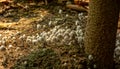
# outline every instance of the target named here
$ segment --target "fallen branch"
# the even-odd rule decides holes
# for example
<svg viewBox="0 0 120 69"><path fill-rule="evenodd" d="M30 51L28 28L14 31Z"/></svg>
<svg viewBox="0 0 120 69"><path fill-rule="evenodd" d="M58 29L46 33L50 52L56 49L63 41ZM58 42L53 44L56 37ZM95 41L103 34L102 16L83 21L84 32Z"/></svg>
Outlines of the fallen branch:
<svg viewBox="0 0 120 69"><path fill-rule="evenodd" d="M17 30L14 28L8 26L10 25L6 24L2 23L2 25L0 22L0 30Z"/></svg>
<svg viewBox="0 0 120 69"><path fill-rule="evenodd" d="M89 5L89 2L77 0L74 0L74 2L76 5L87 6Z"/></svg>
<svg viewBox="0 0 120 69"><path fill-rule="evenodd" d="M71 9L76 10L82 12L87 12L89 10L81 6L70 4L71 5L66 5L66 7Z"/></svg>

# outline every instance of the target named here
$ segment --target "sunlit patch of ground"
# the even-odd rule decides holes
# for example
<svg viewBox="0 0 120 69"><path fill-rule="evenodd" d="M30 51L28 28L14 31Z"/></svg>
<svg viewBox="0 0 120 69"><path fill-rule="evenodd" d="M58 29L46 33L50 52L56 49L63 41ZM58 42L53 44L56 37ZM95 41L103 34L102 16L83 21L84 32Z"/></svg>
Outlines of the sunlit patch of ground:
<svg viewBox="0 0 120 69"><path fill-rule="evenodd" d="M22 56L26 54L30 53L31 50L32 52L35 47L34 48L30 47L26 46L28 45L23 45L28 47L24 47L24 49L21 45L21 41L22 42L19 38L21 36L23 35L21 34L30 35L35 35L31 33L35 32L36 31L31 31L35 28L36 28L36 22L39 21L40 21L49 13L45 10L33 10L33 12L37 13L38 16L29 18L30 17L26 18L28 17L22 17L16 22L12 21L14 22L10 21L12 22L7 22L6 23L7 19L3 17L0 22L0 39L2 39L5 40L5 43L2 43L2 40L1 40L0 44L1 46L3 45L5 46L5 50L1 50L0 53L0 69L8 68L9 69L9 67L10 67L15 64L12 63L20 57L18 56ZM11 47L9 46L12 45ZM35 24L35 27L34 26ZM3 39L4 38L6 39Z"/></svg>

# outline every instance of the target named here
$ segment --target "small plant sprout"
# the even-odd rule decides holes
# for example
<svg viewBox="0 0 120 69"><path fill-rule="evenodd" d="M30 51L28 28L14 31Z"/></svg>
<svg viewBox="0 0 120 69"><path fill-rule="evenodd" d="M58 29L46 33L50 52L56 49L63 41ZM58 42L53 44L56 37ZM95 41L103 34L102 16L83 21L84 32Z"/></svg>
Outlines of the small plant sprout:
<svg viewBox="0 0 120 69"><path fill-rule="evenodd" d="M120 37L120 33L118 33L118 37Z"/></svg>
<svg viewBox="0 0 120 69"><path fill-rule="evenodd" d="M92 69L90 68L89 68L87 69Z"/></svg>
<svg viewBox="0 0 120 69"><path fill-rule="evenodd" d="M78 37L78 42L82 42L83 38L82 37Z"/></svg>
<svg viewBox="0 0 120 69"><path fill-rule="evenodd" d="M120 44L119 40L116 40L116 46L118 46Z"/></svg>
<svg viewBox="0 0 120 69"><path fill-rule="evenodd" d="M52 21L50 20L48 24L49 24L50 27L52 25Z"/></svg>
<svg viewBox="0 0 120 69"><path fill-rule="evenodd" d="M81 28L81 26L77 26L77 30L80 30Z"/></svg>
<svg viewBox="0 0 120 69"><path fill-rule="evenodd" d="M93 56L91 55L89 55L88 58L89 60L93 60Z"/></svg>
<svg viewBox="0 0 120 69"><path fill-rule="evenodd" d="M97 67L96 64L93 65L94 69L98 68Z"/></svg>
<svg viewBox="0 0 120 69"><path fill-rule="evenodd" d="M68 29L68 26L66 26L65 29Z"/></svg>
<svg viewBox="0 0 120 69"><path fill-rule="evenodd" d="M120 47L119 46L115 48L115 55L120 56Z"/></svg>
<svg viewBox="0 0 120 69"><path fill-rule="evenodd" d="M32 42L34 44L38 42L36 39L33 39Z"/></svg>
<svg viewBox="0 0 120 69"><path fill-rule="evenodd" d="M18 32L17 30L16 35L20 34L19 30Z"/></svg>
<svg viewBox="0 0 120 69"><path fill-rule="evenodd" d="M24 8L27 9L29 8L28 5L25 5Z"/></svg>
<svg viewBox="0 0 120 69"><path fill-rule="evenodd" d="M41 37L37 38L37 40L41 42L43 39L44 38Z"/></svg>
<svg viewBox="0 0 120 69"><path fill-rule="evenodd" d="M30 38L27 38L26 41L28 43L32 41Z"/></svg>
<svg viewBox="0 0 120 69"><path fill-rule="evenodd" d="M68 17L70 15L66 14L65 17Z"/></svg>
<svg viewBox="0 0 120 69"><path fill-rule="evenodd" d="M62 12L61 8L60 10L59 8L59 14L63 13Z"/></svg>
<svg viewBox="0 0 120 69"><path fill-rule="evenodd" d="M62 65L67 66L67 63L66 62Z"/></svg>
<svg viewBox="0 0 120 69"><path fill-rule="evenodd" d="M18 47L14 50L17 51L21 50L20 49L20 47Z"/></svg>
<svg viewBox="0 0 120 69"><path fill-rule="evenodd" d="M15 40L17 38L14 37L11 39Z"/></svg>
<svg viewBox="0 0 120 69"><path fill-rule="evenodd" d="M69 38L70 37L66 35L64 38L64 40L68 40Z"/></svg>
<svg viewBox="0 0 120 69"><path fill-rule="evenodd" d="M120 61L120 56L118 58Z"/></svg>
<svg viewBox="0 0 120 69"><path fill-rule="evenodd" d="M3 34L0 34L0 38L2 35Z"/></svg>
<svg viewBox="0 0 120 69"><path fill-rule="evenodd" d="M86 20L88 17L89 16L85 16Z"/></svg>
<svg viewBox="0 0 120 69"><path fill-rule="evenodd" d="M37 30L41 28L41 25L39 24L37 24Z"/></svg>
<svg viewBox="0 0 120 69"><path fill-rule="evenodd" d="M57 25L58 21L56 21L58 20L54 21L54 25Z"/></svg>
<svg viewBox="0 0 120 69"><path fill-rule="evenodd" d="M27 61L24 61L24 64L27 64Z"/></svg>
<svg viewBox="0 0 120 69"><path fill-rule="evenodd" d="M82 20L83 18L83 13L79 13L78 16L79 20Z"/></svg>
<svg viewBox="0 0 120 69"><path fill-rule="evenodd" d="M68 45L72 45L72 42L69 42Z"/></svg>
<svg viewBox="0 0 120 69"><path fill-rule="evenodd" d="M72 4L71 1L68 1L67 0L66 5L68 5Z"/></svg>
<svg viewBox="0 0 120 69"><path fill-rule="evenodd" d="M78 25L79 23L79 21L77 19L75 22L75 25Z"/></svg>
<svg viewBox="0 0 120 69"><path fill-rule="evenodd" d="M83 13L79 13L78 16L79 17L83 16Z"/></svg>
<svg viewBox="0 0 120 69"><path fill-rule="evenodd" d="M71 29L67 29L66 32L69 33L71 32Z"/></svg>
<svg viewBox="0 0 120 69"><path fill-rule="evenodd" d="M3 41L0 43L5 44L6 43L5 40L1 40Z"/></svg>
<svg viewBox="0 0 120 69"><path fill-rule="evenodd" d="M43 25L43 28L46 28L46 25Z"/></svg>
<svg viewBox="0 0 120 69"><path fill-rule="evenodd" d="M41 18L45 17L41 14L41 16L40 14Z"/></svg>
<svg viewBox="0 0 120 69"><path fill-rule="evenodd" d="M22 35L21 37L20 35L19 39L23 39Z"/></svg>
<svg viewBox="0 0 120 69"><path fill-rule="evenodd" d="M8 48L12 48L14 46L10 44L8 47Z"/></svg>

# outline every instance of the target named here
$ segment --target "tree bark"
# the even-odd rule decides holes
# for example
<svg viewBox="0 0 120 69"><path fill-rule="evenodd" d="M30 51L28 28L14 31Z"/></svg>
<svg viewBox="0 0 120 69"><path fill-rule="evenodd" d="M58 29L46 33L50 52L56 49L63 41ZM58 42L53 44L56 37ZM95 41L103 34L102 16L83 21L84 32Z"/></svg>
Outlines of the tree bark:
<svg viewBox="0 0 120 69"><path fill-rule="evenodd" d="M114 50L115 46L116 36L118 21L119 13L117 5L116 0L91 0L89 4L88 21L87 25L86 26L85 37L84 41L85 47L85 51L87 55L92 55L93 57L93 61L95 64L97 68L98 69L114 69L114 57L113 59Z"/></svg>

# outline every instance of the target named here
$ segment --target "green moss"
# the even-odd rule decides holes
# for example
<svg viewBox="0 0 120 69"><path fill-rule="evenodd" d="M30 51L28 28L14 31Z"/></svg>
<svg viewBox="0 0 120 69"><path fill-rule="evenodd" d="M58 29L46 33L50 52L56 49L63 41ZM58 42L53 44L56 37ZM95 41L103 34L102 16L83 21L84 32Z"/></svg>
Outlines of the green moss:
<svg viewBox="0 0 120 69"><path fill-rule="evenodd" d="M34 52L33 52L29 55L25 57L22 58L16 62L16 64L10 69L54 69L52 68L57 69L60 67L60 60L56 54L56 53L53 52L55 51L48 49L41 49L39 50L38 50Z"/></svg>

